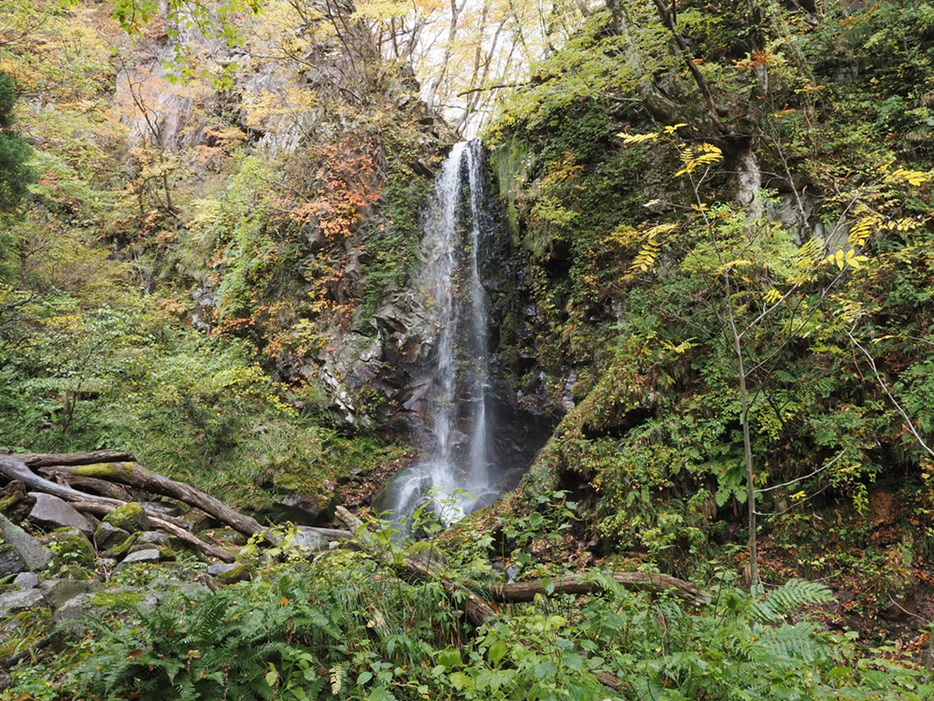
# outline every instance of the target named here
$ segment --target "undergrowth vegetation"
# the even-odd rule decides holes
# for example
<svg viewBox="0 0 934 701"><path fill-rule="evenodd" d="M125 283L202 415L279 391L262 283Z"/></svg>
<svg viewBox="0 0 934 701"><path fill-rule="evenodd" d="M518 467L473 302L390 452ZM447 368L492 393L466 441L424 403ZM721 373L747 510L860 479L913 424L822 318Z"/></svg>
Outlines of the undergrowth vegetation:
<svg viewBox="0 0 934 701"><path fill-rule="evenodd" d="M739 545L749 538L748 511L755 510L764 579L777 582L792 574L840 577L862 624L879 632L884 607L924 589L931 529L929 412L922 405L930 368L931 155L927 139L934 55L930 4L885 2L858 7L847 4L679 2L675 18L644 4L622 2L590 15L575 39L536 66L528 89L510 96L504 117L490 129L491 157L516 243L527 252L535 334L523 336L522 353L535 351L554 400L576 402L525 482L527 498L567 489L581 508L580 537L598 540L597 551L640 557L681 576L708 576L720 561L755 572ZM872 572L870 587L848 572Z"/></svg>
<svg viewBox="0 0 934 701"><path fill-rule="evenodd" d="M823 585L792 581L760 598L750 597L722 575L710 591L710 602L697 606L664 597L655 600L630 592L597 571L591 575L602 591L580 600L565 596L544 597L532 604L505 608L496 619L475 630L464 621L458 598L448 596L439 581L405 582L360 552L332 551L309 563L293 563L267 570L254 580L212 592L166 595L158 606L133 606L114 598L114 616L104 616L60 656L17 673L17 692L40 701L137 697L173 699L365 699L375 701L414 699L533 699L537 700L674 699L877 699L922 700L933 691L922 670L890 661L885 650L868 655L853 648L853 636L830 633L800 615L803 608L827 601L832 595ZM109 602L106 591L97 597L102 606Z"/></svg>

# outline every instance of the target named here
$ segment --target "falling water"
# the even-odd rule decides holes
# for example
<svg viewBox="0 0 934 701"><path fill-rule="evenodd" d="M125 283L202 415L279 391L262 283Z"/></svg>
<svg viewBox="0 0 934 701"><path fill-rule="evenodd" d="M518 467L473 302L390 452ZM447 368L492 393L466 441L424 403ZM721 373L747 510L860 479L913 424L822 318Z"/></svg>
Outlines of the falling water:
<svg viewBox="0 0 934 701"><path fill-rule="evenodd" d="M477 140L454 145L436 181L434 195L423 217L425 263L420 285L431 327L434 355L424 374L426 420L429 426L429 445L419 463L401 472L387 486L381 506L392 512L397 522L408 518L426 499L447 524L458 520L478 504L488 502L498 491L491 481L492 450L490 432L488 337L488 310L478 262L484 218L481 144Z"/></svg>

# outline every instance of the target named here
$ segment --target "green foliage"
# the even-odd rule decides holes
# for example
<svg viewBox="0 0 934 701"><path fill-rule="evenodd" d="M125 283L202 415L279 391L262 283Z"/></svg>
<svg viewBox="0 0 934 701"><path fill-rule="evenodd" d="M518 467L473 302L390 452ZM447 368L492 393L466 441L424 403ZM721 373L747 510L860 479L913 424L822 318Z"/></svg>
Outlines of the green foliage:
<svg viewBox="0 0 934 701"><path fill-rule="evenodd" d="M16 100L14 81L8 73L0 71L0 213L8 214L21 202L27 191L27 185L34 177L34 173L28 165L31 149L17 132L12 129L14 104Z"/></svg>
<svg viewBox="0 0 934 701"><path fill-rule="evenodd" d="M18 668L12 693L30 693L45 701L78 699L118 699L132 692L173 700L239 698L411 700L429 698L505 701L509 699L569 700L638 699L878 699L921 700L932 690L922 671L871 655L859 656L846 637L822 632L811 621L784 622L805 608L828 600L829 590L818 584L791 581L758 601L721 580L713 589L710 602L694 609L663 596L656 600L624 590L615 580L596 571L590 575L601 591L580 600L558 595L508 609L473 632L463 626L456 596L452 600L439 582L403 583L359 553L331 552L310 565L297 563L264 571L256 579L211 593L174 594L155 607L133 608L132 600L102 592L94 600L100 608L91 638L71 641L62 658L50 660L37 671L47 674L45 685L33 683L34 671ZM78 653L77 665L55 668Z"/></svg>
<svg viewBox="0 0 934 701"><path fill-rule="evenodd" d="M566 417L524 484L531 497L573 488L604 549L643 556L666 571L697 573L736 540L747 499L735 350L725 330L731 312L739 328L752 398L748 410L764 531L790 537L799 516L833 507L866 513L872 484L899 482L905 470L916 483L924 454L864 358L854 356L849 331L872 351L884 382L929 443L932 436L924 403L931 354L928 274L931 155L925 129L934 72L928 4L879 3L859 8L826 2L818 14L776 3L759 4L760 16L729 2L678 4L676 26L688 48L685 56L652 9L624 1L534 68L531 88L509 99L502 119L490 131L501 188L518 242L530 253L527 277L536 312L531 341L553 397L564 402L571 368L577 407ZM683 65L690 58L711 92L726 133L713 125L696 81ZM739 181L755 171L763 178L754 202ZM914 547L908 569L924 568L921 544ZM588 61L586 91L571 69ZM869 547L864 527L855 538ZM925 529L931 515L918 511Z"/></svg>

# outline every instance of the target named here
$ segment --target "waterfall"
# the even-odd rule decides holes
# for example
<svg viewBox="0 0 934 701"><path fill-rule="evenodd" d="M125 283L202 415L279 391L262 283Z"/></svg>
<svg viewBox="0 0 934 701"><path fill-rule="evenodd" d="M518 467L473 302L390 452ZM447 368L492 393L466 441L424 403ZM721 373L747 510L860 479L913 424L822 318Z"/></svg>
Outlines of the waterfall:
<svg viewBox="0 0 934 701"><path fill-rule="evenodd" d="M455 144L436 181L433 195L423 215L423 248L424 262L420 288L429 325L426 332L431 350L421 385L425 388L422 412L427 426L427 446L419 462L395 475L384 491L381 507L391 512L397 522L405 521L426 498L445 523L453 523L478 505L488 503L499 491L491 481L495 458L490 436L491 410L488 392L490 385L488 351L488 307L480 273L479 252L484 236L485 221L481 143L477 140Z"/></svg>

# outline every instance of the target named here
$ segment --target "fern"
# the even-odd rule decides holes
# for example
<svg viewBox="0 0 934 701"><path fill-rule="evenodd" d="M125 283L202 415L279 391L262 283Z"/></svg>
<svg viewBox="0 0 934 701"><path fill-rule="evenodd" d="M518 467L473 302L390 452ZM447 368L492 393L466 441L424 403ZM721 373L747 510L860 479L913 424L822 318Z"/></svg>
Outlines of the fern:
<svg viewBox="0 0 934 701"><path fill-rule="evenodd" d="M829 588L821 583L797 580L792 580L771 591L763 601L754 603L753 613L756 620L764 622L778 622L805 607L828 602L834 598Z"/></svg>

